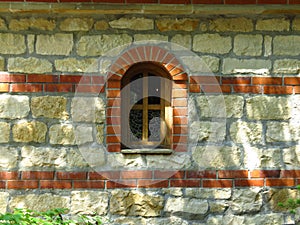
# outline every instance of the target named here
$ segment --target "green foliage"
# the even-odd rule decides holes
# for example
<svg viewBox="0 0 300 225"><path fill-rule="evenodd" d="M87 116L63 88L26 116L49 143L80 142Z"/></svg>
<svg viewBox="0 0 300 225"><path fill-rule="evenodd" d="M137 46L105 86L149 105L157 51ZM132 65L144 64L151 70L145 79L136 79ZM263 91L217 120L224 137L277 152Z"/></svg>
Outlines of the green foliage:
<svg viewBox="0 0 300 225"><path fill-rule="evenodd" d="M289 199L284 203L280 202L279 204L278 202L278 206L279 206L288 210L289 210L290 213L294 214L296 213L296 209L300 206L300 199L296 198L296 199L289 198L291 199ZM297 185L297 188L299 192L300 190L300 185Z"/></svg>
<svg viewBox="0 0 300 225"><path fill-rule="evenodd" d="M55 209L49 210L45 212L41 212L25 209L15 209L13 213L0 214L0 224L3 225L98 225L102 224L100 216L95 215L91 216L87 215L78 215L78 219L74 220L63 218L63 214L67 213L69 209L63 209L57 208L59 209Z"/></svg>

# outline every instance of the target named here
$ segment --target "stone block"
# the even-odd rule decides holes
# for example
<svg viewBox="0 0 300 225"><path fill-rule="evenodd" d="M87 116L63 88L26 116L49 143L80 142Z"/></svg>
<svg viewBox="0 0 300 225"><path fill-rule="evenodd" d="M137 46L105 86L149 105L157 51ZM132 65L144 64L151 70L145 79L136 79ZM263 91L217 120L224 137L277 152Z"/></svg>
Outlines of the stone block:
<svg viewBox="0 0 300 225"><path fill-rule="evenodd" d="M212 146L208 145L206 146L201 146L193 147L192 150L192 157L194 161L200 168L207 169L211 168L214 169L223 169L236 167L234 168L240 168L242 164L241 159L241 151L238 147L234 146L233 147L225 146Z"/></svg>
<svg viewBox="0 0 300 225"><path fill-rule="evenodd" d="M266 149L262 148L258 148L250 146L245 146L244 151L244 164L247 169L266 168L270 168L277 169L281 168L281 152L280 148L270 148Z"/></svg>
<svg viewBox="0 0 300 225"><path fill-rule="evenodd" d="M28 35L27 36L27 47L30 54L32 54L35 50L34 44L35 40L35 35L30 35L32 34Z"/></svg>
<svg viewBox="0 0 300 225"><path fill-rule="evenodd" d="M197 52L205 53L224 54L228 53L232 48L231 37L226 36L222 36L218 34L199 34L194 36L193 43L193 50Z"/></svg>
<svg viewBox="0 0 300 225"><path fill-rule="evenodd" d="M10 138L10 124L5 122L0 122L0 143L8 143Z"/></svg>
<svg viewBox="0 0 300 225"><path fill-rule="evenodd" d="M56 22L53 20L45 19L41 18L37 18L32 17L32 18L13 19L12 19L9 24L9 29L15 31L20 31L33 29L36 30L48 31L52 31L54 30L56 26Z"/></svg>
<svg viewBox="0 0 300 225"><path fill-rule="evenodd" d="M67 100L65 97L57 96L42 96L40 97L33 97L31 100L31 108L33 117L39 117L54 118L66 120L69 116L67 110Z"/></svg>
<svg viewBox="0 0 300 225"><path fill-rule="evenodd" d="M59 28L63 31L89 31L92 27L94 23L94 20L91 18L66 18L68 19L64 19L60 24Z"/></svg>
<svg viewBox="0 0 300 225"><path fill-rule="evenodd" d="M97 143L102 144L104 143L104 139L105 135L103 134L105 134L104 129L105 129L103 125L97 125L96 128L97 132L96 137Z"/></svg>
<svg viewBox="0 0 300 225"><path fill-rule="evenodd" d="M210 213L223 213L227 210L229 205L228 202L224 201L212 201L208 203L210 204L209 205Z"/></svg>
<svg viewBox="0 0 300 225"><path fill-rule="evenodd" d="M288 31L290 26L290 22L288 19L282 18L275 18L271 19L259 19L256 24L256 30L263 31Z"/></svg>
<svg viewBox="0 0 300 225"><path fill-rule="evenodd" d="M170 195L179 197L182 196L183 196L183 190L182 188L178 188L174 187L176 188L168 188L162 189L162 193L166 195Z"/></svg>
<svg viewBox="0 0 300 225"><path fill-rule="evenodd" d="M233 191L232 200L230 204L230 209L236 214L246 213L253 212L259 212L261 208L263 205L263 201L262 197L261 190L260 188L253 188L249 189L236 189Z"/></svg>
<svg viewBox="0 0 300 225"><path fill-rule="evenodd" d="M75 145L75 132L74 127L70 124L55 124L50 127L49 132L50 144L69 145Z"/></svg>
<svg viewBox="0 0 300 225"><path fill-rule="evenodd" d="M245 217L244 225L245 224L256 224L263 225L280 224L284 224L284 218L281 213L271 213L267 214L261 214L253 215Z"/></svg>
<svg viewBox="0 0 300 225"><path fill-rule="evenodd" d="M278 207L278 203L285 203L288 199L292 198L294 198L292 199L299 198L299 194L297 190L295 190L286 188L284 189L272 189L267 192L266 195L268 202L269 207L274 211L285 211L286 209L279 206Z"/></svg>
<svg viewBox="0 0 300 225"><path fill-rule="evenodd" d="M28 96L16 95L9 95L3 94L5 95L0 95L0 118L13 119L22 118L26 117L29 113L30 109L29 104L29 100Z"/></svg>
<svg viewBox="0 0 300 225"><path fill-rule="evenodd" d="M189 155L180 153L174 153L170 155L146 155L147 168L160 169L176 170L181 169L187 169L191 167L191 158Z"/></svg>
<svg viewBox="0 0 300 225"><path fill-rule="evenodd" d="M252 143L257 144L262 143L262 136L263 130L262 123L258 122L257 123L241 121L236 121L238 122L233 122L230 127L230 136L234 143L242 143L247 144Z"/></svg>
<svg viewBox="0 0 300 225"><path fill-rule="evenodd" d="M123 168L130 169L139 169L146 168L146 163L142 156L139 154L131 154L125 155L127 154L122 154L116 153L118 154L108 154L107 157L107 165L111 166L110 167L110 168L117 169Z"/></svg>
<svg viewBox="0 0 300 225"><path fill-rule="evenodd" d="M194 56L185 56L181 57L182 60L184 65L192 72L195 73L208 73L217 72L219 71L220 59L216 57L210 56L200 56L202 57Z"/></svg>
<svg viewBox="0 0 300 225"><path fill-rule="evenodd" d="M81 213L88 214L106 215L108 209L109 197L107 192L95 191L73 191L71 194L71 209L70 213L75 214Z"/></svg>
<svg viewBox="0 0 300 225"><path fill-rule="evenodd" d="M132 41L132 37L126 34L122 34L118 35L117 34L113 34L111 35L100 35L86 36L82 36L78 42L76 50L77 50L77 54L81 56L101 56L108 53L113 54L119 54L121 50L131 43ZM115 50L116 52L113 51L113 53L110 51Z"/></svg>
<svg viewBox="0 0 300 225"><path fill-rule="evenodd" d="M5 59L2 57L0 57L0 70L3 71L5 70Z"/></svg>
<svg viewBox="0 0 300 225"><path fill-rule="evenodd" d="M7 170L16 168L18 165L18 156L19 158L18 150L17 148L2 146L0 146L0 156L1 154L0 161L0 166L1 170Z"/></svg>
<svg viewBox="0 0 300 225"><path fill-rule="evenodd" d="M230 199L232 194L232 190L228 188L224 188L220 189L216 188L208 188L210 189L204 188L186 188L185 191L185 195L189 197L196 198L204 199L223 200Z"/></svg>
<svg viewBox="0 0 300 225"><path fill-rule="evenodd" d="M235 225L242 225L246 224L245 221L245 217L241 215L238 215L228 214L223 216L221 215L211 215L207 220L206 224L213 225L228 225L226 224ZM257 223L252 223L255 224Z"/></svg>
<svg viewBox="0 0 300 225"><path fill-rule="evenodd" d="M300 128L300 124L292 124L285 122L277 122L273 121L267 123L266 140L268 142L283 142L296 141L300 139L300 131L299 133Z"/></svg>
<svg viewBox="0 0 300 225"><path fill-rule="evenodd" d="M71 112L73 121L78 122L90 122L103 123L105 120L105 104L103 99L102 98L88 97L75 97L72 99L71 108Z"/></svg>
<svg viewBox="0 0 300 225"><path fill-rule="evenodd" d="M12 55L22 54L26 52L25 36L20 34L4 33L0 33L0 54L14 54Z"/></svg>
<svg viewBox="0 0 300 225"><path fill-rule="evenodd" d="M5 192L0 192L0 213L3 214L7 212L7 208L9 197L9 193Z"/></svg>
<svg viewBox="0 0 300 225"><path fill-rule="evenodd" d="M159 31L163 32L170 31L185 31L189 32L194 31L198 28L199 24L199 20L195 19L190 19L186 18L180 19L175 19L177 20L171 19L166 18L164 19L157 19L156 22L157 27Z"/></svg>
<svg viewBox="0 0 300 225"><path fill-rule="evenodd" d="M9 58L8 61L8 71L10 72L29 73L35 73L39 74L44 73L51 73L53 69L52 66L52 65L48 60L31 57L27 58L18 57L14 58Z"/></svg>
<svg viewBox="0 0 300 225"><path fill-rule="evenodd" d="M233 51L236 55L243 56L260 56L262 53L262 47L263 39L262 35L249 35L239 34L241 35L236 35L234 39L234 47Z"/></svg>
<svg viewBox="0 0 300 225"><path fill-rule="evenodd" d="M291 105L287 98L285 97L263 96L254 96L256 97L251 97L247 99L246 98L246 103L247 117L252 120L277 120L281 119L285 120L290 118L291 116Z"/></svg>
<svg viewBox="0 0 300 225"><path fill-rule="evenodd" d="M255 74L262 75L269 74L272 64L270 60L258 59L241 59L229 58L225 58L223 61L223 65L222 70L224 74Z"/></svg>
<svg viewBox="0 0 300 225"><path fill-rule="evenodd" d="M70 206L70 197L66 196L60 196L60 195L45 193L47 194L21 194L13 196L11 198L9 202L9 208L12 212L15 208L24 208L32 210L41 211L45 211L56 208L69 208Z"/></svg>
<svg viewBox="0 0 300 225"><path fill-rule="evenodd" d="M225 140L226 132L226 123L212 122L200 121L190 122L190 142L194 143L206 141L211 142L221 142Z"/></svg>
<svg viewBox="0 0 300 225"><path fill-rule="evenodd" d="M7 30L7 28L5 20L0 18L0 30Z"/></svg>
<svg viewBox="0 0 300 225"><path fill-rule="evenodd" d="M298 145L287 148L284 148L282 153L283 155L283 162L285 166L289 169L299 169L300 167L300 146Z"/></svg>
<svg viewBox="0 0 300 225"><path fill-rule="evenodd" d="M112 214L132 216L155 217L160 216L163 208L164 198L156 194L148 193L145 194L139 191L116 190L111 191L110 207L110 211Z"/></svg>
<svg viewBox="0 0 300 225"><path fill-rule="evenodd" d="M268 35L264 36L264 56L271 56L272 54L272 40L273 40L271 36L266 36Z"/></svg>
<svg viewBox="0 0 300 225"><path fill-rule="evenodd" d="M47 126L45 123L37 121L21 121L17 123L12 127L13 139L16 142L33 142L42 143L46 141Z"/></svg>
<svg viewBox="0 0 300 225"><path fill-rule="evenodd" d="M153 19L141 18L134 17L130 18L123 17L117 20L110 21L109 24L112 28L117 29L123 29L140 30L153 30L154 28L154 23Z"/></svg>
<svg viewBox="0 0 300 225"><path fill-rule="evenodd" d="M96 21L94 25L94 29L97 30L107 30L109 27L108 21L107 23L105 20L99 20L101 21Z"/></svg>
<svg viewBox="0 0 300 225"><path fill-rule="evenodd" d="M99 72L98 65L98 59L94 59L90 58L84 59L79 60L74 58L68 58L64 59L59 59L55 60L55 67L57 71L68 72L83 72L88 73Z"/></svg>
<svg viewBox="0 0 300 225"><path fill-rule="evenodd" d="M214 19L209 22L209 29L213 31L220 32L249 32L253 31L253 23L251 19L246 18L242 17L237 17L239 18L218 18Z"/></svg>
<svg viewBox="0 0 300 225"><path fill-rule="evenodd" d="M273 42L273 54L276 55L299 56L300 48L299 41L300 43L300 36L292 35L289 36L278 36L274 37Z"/></svg>
<svg viewBox="0 0 300 225"><path fill-rule="evenodd" d="M36 46L36 50L37 54L46 55L69 55L72 50L73 46L73 34L68 34L56 33L58 34L50 35L37 35Z"/></svg>
<svg viewBox="0 0 300 225"><path fill-rule="evenodd" d="M182 51L183 49L187 50L191 50L191 48L192 40L191 35L175 34L171 39L171 43L175 43L173 44L172 45L172 49L175 50Z"/></svg>
<svg viewBox="0 0 300 225"><path fill-rule="evenodd" d="M81 145L86 143L93 142L93 127L90 125L78 125L75 129L75 141L77 145Z"/></svg>
<svg viewBox="0 0 300 225"><path fill-rule="evenodd" d="M300 61L296 59L283 59L281 60L275 60L273 68L274 73L280 74L284 73L285 74L299 74L300 72Z"/></svg>
<svg viewBox="0 0 300 225"><path fill-rule="evenodd" d="M154 43L164 42L168 42L168 36L157 34L135 34L134 37L134 41L137 42L142 42L144 44L149 43L156 44Z"/></svg>
<svg viewBox="0 0 300 225"><path fill-rule="evenodd" d="M300 31L300 17L298 17L294 19L292 23L292 29L295 31Z"/></svg>

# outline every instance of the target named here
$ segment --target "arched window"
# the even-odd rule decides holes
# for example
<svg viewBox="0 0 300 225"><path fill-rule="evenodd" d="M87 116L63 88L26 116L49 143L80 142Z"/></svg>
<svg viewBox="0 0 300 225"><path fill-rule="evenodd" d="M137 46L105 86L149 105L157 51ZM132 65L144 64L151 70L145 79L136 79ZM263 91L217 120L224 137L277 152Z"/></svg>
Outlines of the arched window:
<svg viewBox="0 0 300 225"><path fill-rule="evenodd" d="M171 105L172 83L169 74L164 67L154 63L137 63L129 68L121 80L121 135L122 149L144 149L171 148L172 109Z"/></svg>

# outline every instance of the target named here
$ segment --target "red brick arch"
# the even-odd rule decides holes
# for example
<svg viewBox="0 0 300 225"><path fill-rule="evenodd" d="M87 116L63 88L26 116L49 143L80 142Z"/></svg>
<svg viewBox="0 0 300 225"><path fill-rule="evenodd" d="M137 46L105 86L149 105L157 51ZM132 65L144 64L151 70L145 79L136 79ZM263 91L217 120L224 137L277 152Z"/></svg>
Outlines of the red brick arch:
<svg viewBox="0 0 300 225"><path fill-rule="evenodd" d="M120 96L121 90L121 79L129 68L136 63L146 62L158 64L166 69L170 76L173 82L172 93L173 121L172 135L171 140L173 140L172 147L175 151L187 151L187 124L188 126L187 115L188 110L187 106L188 88L187 84L188 76L183 66L174 54L163 48L157 46L145 45L143 46L135 46L124 52L111 66L107 75L106 92L107 96L106 125L106 138L107 150L110 152L120 152L121 148L121 100Z"/></svg>

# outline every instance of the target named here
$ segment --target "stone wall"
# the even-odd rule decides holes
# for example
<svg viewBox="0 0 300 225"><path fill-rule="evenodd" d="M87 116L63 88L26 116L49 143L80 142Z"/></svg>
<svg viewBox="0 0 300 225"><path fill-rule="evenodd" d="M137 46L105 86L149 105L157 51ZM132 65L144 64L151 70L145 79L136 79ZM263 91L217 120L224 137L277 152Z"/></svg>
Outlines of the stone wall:
<svg viewBox="0 0 300 225"><path fill-rule="evenodd" d="M71 214L96 212L112 223L119 224L282 224L291 219L276 206L279 202L296 195L295 186L299 183L300 163L299 127L300 103L299 55L300 49L300 19L292 14L248 15L204 15L198 14L157 16L153 13L141 15L94 14L81 16L75 13L70 17L59 14L24 14L2 13L0 19L0 180L0 192L1 212L9 211L18 206L41 210L56 207L68 207ZM125 154L120 151L120 113L117 109L120 101L120 79L132 62L153 61L165 67L172 76L173 88L173 105L172 154Z"/></svg>

